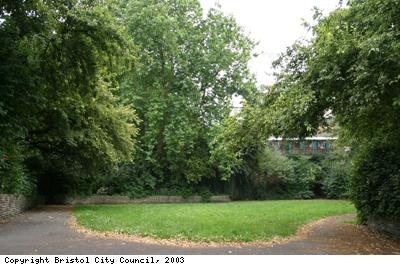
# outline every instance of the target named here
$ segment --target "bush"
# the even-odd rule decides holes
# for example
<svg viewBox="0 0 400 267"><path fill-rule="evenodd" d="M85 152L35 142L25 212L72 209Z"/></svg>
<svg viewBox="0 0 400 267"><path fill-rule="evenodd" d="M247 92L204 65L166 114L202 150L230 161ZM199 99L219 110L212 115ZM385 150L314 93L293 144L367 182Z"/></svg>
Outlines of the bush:
<svg viewBox="0 0 400 267"><path fill-rule="evenodd" d="M306 156L296 156L288 157L277 152L267 149L251 160L247 160L246 169L243 168L236 172L231 181L232 187L232 191L231 195L232 199L308 199L314 197L313 187L321 175L321 167Z"/></svg>
<svg viewBox="0 0 400 267"><path fill-rule="evenodd" d="M293 198L300 199L308 199L312 198L316 195L314 189L317 183L320 179L321 173L321 167L317 164L308 156L299 155L294 157L291 157L293 162L295 173L294 178L290 182L291 193Z"/></svg>
<svg viewBox="0 0 400 267"><path fill-rule="evenodd" d="M157 181L157 179L149 173L138 175L137 170L133 165L128 164L122 166L117 170L110 174L99 179L97 185L95 192L99 194L111 195L115 194L128 196L132 198L141 198L152 195L181 196L185 198L196 195L202 196L202 201L207 202L213 193L217 192L217 190L212 190L212 185L211 181L206 181L203 183L189 183L185 180L181 180L171 181L174 179L168 179L168 182Z"/></svg>
<svg viewBox="0 0 400 267"><path fill-rule="evenodd" d="M29 174L24 165L24 161L27 154L23 146L15 145L16 146L9 147L3 146L2 150L0 146L0 193L5 193L21 195L28 196L32 196L36 195L36 180L33 176Z"/></svg>
<svg viewBox="0 0 400 267"><path fill-rule="evenodd" d="M294 179L295 175L294 165L292 160L278 153L270 151L269 149L266 149L259 157L260 180L264 186L267 198L275 198L279 195L286 196L290 193L290 187L291 183Z"/></svg>
<svg viewBox="0 0 400 267"><path fill-rule="evenodd" d="M400 174L400 146L398 141L388 142L389 141L378 140L362 145L358 151L354 158L354 167L351 179L351 197L359 213L359 219L361 223L365 223L370 219L380 219L400 221Z"/></svg>
<svg viewBox="0 0 400 267"><path fill-rule="evenodd" d="M230 180L231 188L230 194L232 199L236 200L251 199L261 200L264 199L272 199L287 198L289 190L288 189L288 182L294 174L293 168L289 159L277 153L267 150L257 153L249 153L244 155L242 163L239 168L236 168L234 174Z"/></svg>
<svg viewBox="0 0 400 267"><path fill-rule="evenodd" d="M332 154L328 154L321 163L321 165L323 172L323 178L321 182L323 191L325 197L333 199L339 199L348 198L350 194L349 182L351 163L351 159L349 154L339 151L337 151Z"/></svg>
<svg viewBox="0 0 400 267"><path fill-rule="evenodd" d="M140 198L148 196L152 194L156 185L156 180L153 175L148 174L144 174L140 177L143 179L137 178L137 171L133 165L128 164L126 165L120 166L120 168L112 173L101 178L98 190L100 189L110 195L115 194L124 195L128 196L132 198Z"/></svg>
<svg viewBox="0 0 400 267"><path fill-rule="evenodd" d="M207 201L212 194L217 193L229 194L232 200L296 199L308 199L318 197L343 198L348 196L348 156L338 153L308 156L304 155L294 155L288 156L266 149L261 152L255 149L248 149L243 153L239 164L233 168L234 172L229 181L224 181L211 177L198 183L190 183L168 179L169 183L158 181L151 175L138 174L133 165L122 166L117 172L104 178L99 182L96 190L103 194L117 194L126 195L136 199L150 195L177 195L185 197L196 195L202 196L203 201Z"/></svg>

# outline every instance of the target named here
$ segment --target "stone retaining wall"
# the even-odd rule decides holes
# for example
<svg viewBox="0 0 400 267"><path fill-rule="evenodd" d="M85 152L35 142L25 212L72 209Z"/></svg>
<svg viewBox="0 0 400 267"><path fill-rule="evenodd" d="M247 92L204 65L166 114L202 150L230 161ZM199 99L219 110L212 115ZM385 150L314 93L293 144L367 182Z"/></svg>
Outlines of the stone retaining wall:
<svg viewBox="0 0 400 267"><path fill-rule="evenodd" d="M38 203L37 199L24 197L11 194L0 194L0 220L6 219L7 218L18 214L23 212L24 211L33 207Z"/></svg>
<svg viewBox="0 0 400 267"><path fill-rule="evenodd" d="M134 204L167 203L198 203L202 202L202 198L199 196L193 196L185 198L181 196L152 196L144 198L138 199L131 199L126 196L116 196L98 195L94 195L86 198L80 198L70 199L66 201L66 204L73 204L71 205L80 204ZM226 195L219 195L217 196L211 196L209 200L211 202L228 202L232 200Z"/></svg>

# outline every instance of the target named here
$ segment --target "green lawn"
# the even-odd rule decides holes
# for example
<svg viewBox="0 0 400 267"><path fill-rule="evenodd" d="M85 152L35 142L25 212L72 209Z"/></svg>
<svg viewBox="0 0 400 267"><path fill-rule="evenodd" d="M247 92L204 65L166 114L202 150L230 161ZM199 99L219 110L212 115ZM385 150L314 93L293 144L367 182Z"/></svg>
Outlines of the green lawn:
<svg viewBox="0 0 400 267"><path fill-rule="evenodd" d="M153 204L131 205L97 205L79 206L75 208L74 213L79 224L90 229L98 231L110 231L132 235L147 236L166 239L171 238L181 238L194 241L244 242L259 241L267 241L277 236L284 237L294 234L299 227L311 221L329 216L356 212L354 207L349 201L323 200L291 200L289 201L267 201L235 202L220 204L207 203L197 204Z"/></svg>

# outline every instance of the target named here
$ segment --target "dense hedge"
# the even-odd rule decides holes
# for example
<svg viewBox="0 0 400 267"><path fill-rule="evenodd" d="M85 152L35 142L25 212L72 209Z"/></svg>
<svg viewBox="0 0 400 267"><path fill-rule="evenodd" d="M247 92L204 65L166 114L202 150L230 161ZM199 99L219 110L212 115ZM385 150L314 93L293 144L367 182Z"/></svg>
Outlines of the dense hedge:
<svg viewBox="0 0 400 267"><path fill-rule="evenodd" d="M303 155L291 155L287 156L271 151L267 149L253 158L246 159L247 163L245 168L238 169L232 177L230 181L230 192L232 199L288 199L331 198L336 199L349 197L349 185L350 155L339 150L337 152L329 154Z"/></svg>
<svg viewBox="0 0 400 267"><path fill-rule="evenodd" d="M15 145L9 145L5 146L0 144L0 193L23 195L24 196L32 196L36 194L36 179L32 174L28 172L24 164L25 159L29 153L28 152L25 146L19 144Z"/></svg>
<svg viewBox="0 0 400 267"><path fill-rule="evenodd" d="M391 221L400 221L400 145L396 142L373 141L361 147L354 158L354 167L351 180L351 197L359 213L359 219L361 223L366 223L370 219L383 219Z"/></svg>
<svg viewBox="0 0 400 267"><path fill-rule="evenodd" d="M178 195L182 196L201 195L205 201L211 194L229 194L232 200L296 199L325 198L341 199L349 197L349 182L350 156L340 150L334 153L310 155L285 155L266 149L262 152L244 154L243 164L236 168L230 179L226 181L211 177L196 183L187 183L166 181L161 182L150 179L143 180L137 176L135 166L129 164L121 166L118 171L113 172L108 175L79 184L80 192L76 192L81 195L102 194L111 195L115 194L129 196L133 198L139 198L154 195Z"/></svg>

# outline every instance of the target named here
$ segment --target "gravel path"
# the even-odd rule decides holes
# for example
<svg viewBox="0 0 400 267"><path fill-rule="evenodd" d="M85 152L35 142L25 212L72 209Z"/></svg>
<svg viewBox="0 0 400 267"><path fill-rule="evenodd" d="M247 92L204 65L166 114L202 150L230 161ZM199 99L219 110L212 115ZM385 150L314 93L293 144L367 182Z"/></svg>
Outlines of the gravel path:
<svg viewBox="0 0 400 267"><path fill-rule="evenodd" d="M5 223L0 224L0 254L19 254L99 255L160 255L209 254L213 255L234 254L240 254L251 255L255 254L268 255L339 254L400 254L400 241L369 232L366 228L343 223L354 218L354 215L345 215L321 220L310 224L302 228L297 236L283 242L259 246L253 245L241 246L199 246L165 245L148 242L137 242L124 238L106 237L102 235L94 235L75 230L71 225L71 207L43 207L17 216Z"/></svg>

